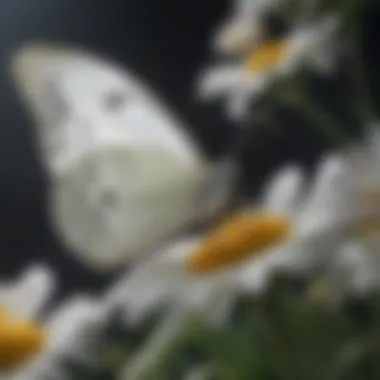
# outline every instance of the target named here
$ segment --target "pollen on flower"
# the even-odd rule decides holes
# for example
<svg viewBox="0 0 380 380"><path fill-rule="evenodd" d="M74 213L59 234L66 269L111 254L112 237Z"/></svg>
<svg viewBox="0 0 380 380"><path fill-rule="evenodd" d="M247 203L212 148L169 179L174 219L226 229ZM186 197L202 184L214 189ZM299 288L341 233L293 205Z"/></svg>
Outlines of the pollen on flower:
<svg viewBox="0 0 380 380"><path fill-rule="evenodd" d="M43 330L38 326L28 322L19 320L15 320L2 314L0 317L0 370L7 370L12 369L19 365L23 364L27 360L40 351L44 345L45 337Z"/></svg>
<svg viewBox="0 0 380 380"><path fill-rule="evenodd" d="M206 273L235 264L249 257L262 254L263 250L281 242L288 236L291 231L291 225L290 221L280 216L256 212L244 212L233 217L216 228L205 240L202 246L196 251L190 254L187 262L189 271L195 273Z"/></svg>
<svg viewBox="0 0 380 380"><path fill-rule="evenodd" d="M253 51L246 59L245 64L245 68L248 73L258 73L262 74L268 71L277 65L284 58L288 44L286 40L276 40L265 43Z"/></svg>

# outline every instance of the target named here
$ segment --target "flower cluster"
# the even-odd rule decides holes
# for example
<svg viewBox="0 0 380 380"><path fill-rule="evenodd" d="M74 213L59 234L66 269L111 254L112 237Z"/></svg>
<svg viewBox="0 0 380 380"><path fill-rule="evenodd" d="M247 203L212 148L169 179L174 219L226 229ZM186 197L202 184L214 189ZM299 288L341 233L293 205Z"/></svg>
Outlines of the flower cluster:
<svg viewBox="0 0 380 380"><path fill-rule="evenodd" d="M181 125L133 75L106 61L80 51L43 46L24 49L14 60L14 71L21 93L38 118L42 157L51 176L52 221L69 247L89 267L107 270L130 264L128 269L98 297L75 296L57 309L44 310L53 287L53 275L44 267L31 268L13 285L0 287L0 369L12 379L64 379L102 376L106 378L144 379L164 373L174 350L192 362L185 366L186 378L209 379L214 373L207 360L194 358L186 344L196 329L220 346L203 342L219 359L219 365L234 375L218 378L254 378L251 366L260 367L247 336L221 333L243 316L237 310L242 299L252 303L257 324L264 323L263 331L276 331L275 326L265 327L272 319L265 300L280 277L302 283L300 299L324 300L324 311L343 305L350 298L363 298L380 291L380 261L378 254L380 239L380 178L377 165L380 161L380 131L361 71L352 73L354 91L358 98L357 111L364 137L360 142L347 135L347 128L312 101L308 80L311 75L329 81L342 69L341 64L350 58L347 46L356 41L347 31L347 23L354 23L352 15L368 6L367 2L335 1L235 0L232 15L218 26L212 38L212 50L222 62L201 70L196 83L196 93L203 100L224 97L226 113L237 126L246 120L249 128L254 128L249 119L270 99L304 114L338 145L320 161L311 181L301 166L287 164L271 178L256 201L232 202L237 166L230 158L215 165L207 161L182 129ZM286 26L282 33L272 34L265 15L273 12ZM163 323L152 333L143 326L151 316ZM252 357L234 372L225 363L241 361L247 351ZM281 358L288 379L295 379L288 358ZM228 355L221 353L221 346L232 344ZM218 330L220 335L211 333L203 324ZM117 368L112 374L106 370Z"/></svg>

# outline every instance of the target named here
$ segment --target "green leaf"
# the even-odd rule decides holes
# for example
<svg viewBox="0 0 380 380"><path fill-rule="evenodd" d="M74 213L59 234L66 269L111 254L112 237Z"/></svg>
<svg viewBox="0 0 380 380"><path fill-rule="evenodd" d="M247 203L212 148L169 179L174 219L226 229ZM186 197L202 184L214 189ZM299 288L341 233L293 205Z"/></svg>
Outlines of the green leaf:
<svg viewBox="0 0 380 380"><path fill-rule="evenodd" d="M323 377L325 380L343 380L348 378L346 377L355 373L356 377L362 368L360 367L363 363L370 353L372 348L372 342L365 337L362 338L353 342L347 343L338 352L334 361L331 366L331 368L326 371L326 375Z"/></svg>
<svg viewBox="0 0 380 380"><path fill-rule="evenodd" d="M259 379L263 378L261 362L261 355L260 348L257 342L251 340L249 335L243 330L223 328L217 329L210 326L200 319L193 319L191 327L188 331L190 342L198 346L218 369L223 379L228 380L241 379L241 380L254 378Z"/></svg>
<svg viewBox="0 0 380 380"><path fill-rule="evenodd" d="M270 343L272 355L282 368L282 373L287 373L287 378L320 378L319 374L328 364L332 355L340 348L342 343L355 336L356 332L355 326L346 318L342 315L326 309L290 288L286 280L278 279L265 297L252 307L252 320L256 326L260 326L259 332L263 335L263 339ZM311 375L310 368L315 368Z"/></svg>

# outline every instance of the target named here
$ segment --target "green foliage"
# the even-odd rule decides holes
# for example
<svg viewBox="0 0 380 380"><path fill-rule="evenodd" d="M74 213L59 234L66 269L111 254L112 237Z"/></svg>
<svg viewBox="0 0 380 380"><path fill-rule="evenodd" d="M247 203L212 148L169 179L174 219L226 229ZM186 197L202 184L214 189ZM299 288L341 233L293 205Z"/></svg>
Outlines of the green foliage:
<svg viewBox="0 0 380 380"><path fill-rule="evenodd" d="M162 380L181 379L193 369L199 367L210 368L201 379L230 380L256 379L261 380L320 380L376 380L380 377L380 296L376 295L366 300L347 302L342 309L337 310L317 302L298 290L286 279L278 279L264 296L259 298L239 297L230 318L230 322L219 326L210 324L199 315L191 315L185 320L179 333L166 345L162 345L149 365L139 379L158 379ZM118 352L114 352L110 343L104 353L104 357L115 355L119 360L108 362L97 374L103 373L118 374L123 366L128 368L128 360L136 353L129 355L128 350L131 346L127 339ZM145 341L138 345L139 350L144 350L151 333L147 333ZM78 379L93 377L82 374ZM166 320L163 315L159 320Z"/></svg>

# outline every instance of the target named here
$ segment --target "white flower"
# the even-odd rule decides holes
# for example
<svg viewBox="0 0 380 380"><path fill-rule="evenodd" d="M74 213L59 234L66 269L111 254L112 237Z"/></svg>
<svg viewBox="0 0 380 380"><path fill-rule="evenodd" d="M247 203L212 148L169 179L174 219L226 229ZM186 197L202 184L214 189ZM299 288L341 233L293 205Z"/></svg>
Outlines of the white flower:
<svg viewBox="0 0 380 380"><path fill-rule="evenodd" d="M131 319L138 318L154 306L167 302L172 302L179 308L195 308L203 311L211 318L219 318L225 315L234 299L235 292L259 292L264 290L272 273L281 269L295 272L308 271L325 259L329 249L335 245L339 235L340 222L335 216L334 209L336 180L343 170L341 161L335 157L329 157L322 165L314 185L306 198L302 199L300 193L303 177L297 168L289 168L280 172L269 186L262 201L256 208L243 210L210 233L205 236L194 236L171 245L146 262L136 267L126 279L122 279L111 291L109 296L113 301L124 302Z"/></svg>
<svg viewBox="0 0 380 380"><path fill-rule="evenodd" d="M0 320L0 343L1 347L0 360L0 368L6 370L15 366L23 362L39 351L43 348L45 338L43 330L38 324L37 320L50 298L54 289L54 278L47 268L40 266L29 267L18 280L10 283L2 283L0 287L0 307L1 311Z"/></svg>
<svg viewBox="0 0 380 380"><path fill-rule="evenodd" d="M33 266L28 268L15 283L5 283L0 286L0 308L1 312L0 319L0 367L1 373L6 379L19 380L38 380L42 370L55 371L59 370L54 366L57 355L77 349L80 339L85 339L85 335L93 334L94 326L101 321L101 313L97 303L85 296L78 296L68 300L55 310L47 310L46 306L51 298L55 287L55 279L50 270L44 266Z"/></svg>
<svg viewBox="0 0 380 380"><path fill-rule="evenodd" d="M348 296L352 296L360 297L369 293L379 286L379 270L380 266L379 259L371 256L362 244L354 240L349 240L342 245L337 253L330 269L327 273L326 282L327 287L324 295L324 298L336 305L342 302Z"/></svg>
<svg viewBox="0 0 380 380"><path fill-rule="evenodd" d="M379 169L380 163L380 132L377 125L373 125L364 143L348 149L345 156L347 164L347 173L344 186L341 190L342 196L345 200L344 217L348 222L348 227L345 232L346 239L342 245L332 272L332 291L338 293L340 297L349 294L364 295L380 287L380 282L380 173Z"/></svg>
<svg viewBox="0 0 380 380"><path fill-rule="evenodd" d="M230 63L213 67L202 74L199 85L199 97L207 99L218 97L225 97L227 112L232 118L240 118L245 116L250 99L254 100L267 89L274 80L289 75L302 67L307 67L319 72L328 72L334 67L335 59L335 52L332 48L335 40L334 35L337 25L337 20L333 18L327 18L321 22L297 27L284 39L266 42L256 48L247 56L236 63Z"/></svg>
<svg viewBox="0 0 380 380"><path fill-rule="evenodd" d="M251 48L260 41L263 35L263 13L276 6L281 0L233 0L234 9L228 19L223 21L222 25L219 25L212 41L213 48L216 52L226 54L240 54Z"/></svg>
<svg viewBox="0 0 380 380"><path fill-rule="evenodd" d="M50 374L54 374L55 378L64 379L68 378L65 368L61 368L59 360L63 357L76 357L84 360L88 360L88 343L95 340L102 328L106 322L106 312L97 299L94 299L86 295L75 295L64 302L49 314L45 318L42 323L43 327L46 332L47 339L46 344L42 352L30 362L27 363L14 374L13 380L39 380Z"/></svg>

